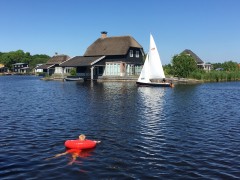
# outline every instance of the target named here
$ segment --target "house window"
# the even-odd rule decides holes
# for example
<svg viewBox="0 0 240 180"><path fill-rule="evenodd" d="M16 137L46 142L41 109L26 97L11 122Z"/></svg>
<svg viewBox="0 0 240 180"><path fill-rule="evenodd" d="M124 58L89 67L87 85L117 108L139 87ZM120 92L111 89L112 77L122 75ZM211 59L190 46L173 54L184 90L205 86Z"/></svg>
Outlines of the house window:
<svg viewBox="0 0 240 180"><path fill-rule="evenodd" d="M136 51L136 57L139 58L139 51Z"/></svg>
<svg viewBox="0 0 240 180"><path fill-rule="evenodd" d="M133 57L133 50L130 50L130 57Z"/></svg>
<svg viewBox="0 0 240 180"><path fill-rule="evenodd" d="M115 76L119 76L120 74L120 64L118 63L113 63L109 62L111 63L106 63L106 67L105 70L104 75Z"/></svg>

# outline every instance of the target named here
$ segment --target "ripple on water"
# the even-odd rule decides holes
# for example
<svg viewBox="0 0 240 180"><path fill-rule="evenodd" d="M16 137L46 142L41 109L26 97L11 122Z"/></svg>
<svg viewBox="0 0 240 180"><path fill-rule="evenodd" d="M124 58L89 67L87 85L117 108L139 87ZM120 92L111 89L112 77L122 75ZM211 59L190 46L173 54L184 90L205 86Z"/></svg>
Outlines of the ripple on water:
<svg viewBox="0 0 240 180"><path fill-rule="evenodd" d="M39 81L37 77L28 77L0 77L0 106L1 110L0 117L0 153L0 175L2 179L106 179L222 179L239 179L240 175L239 147L240 141L239 99L239 83L212 83L196 85L177 85L174 89L164 88L156 88L138 87L133 83L116 83L112 82L102 83L76 83L48 81ZM64 140L77 138L80 133L86 134L88 139L95 139L103 141L91 152L89 157L78 157L76 163L69 165L71 154L51 159L54 155L65 152ZM1 78L9 79L1 82Z"/></svg>

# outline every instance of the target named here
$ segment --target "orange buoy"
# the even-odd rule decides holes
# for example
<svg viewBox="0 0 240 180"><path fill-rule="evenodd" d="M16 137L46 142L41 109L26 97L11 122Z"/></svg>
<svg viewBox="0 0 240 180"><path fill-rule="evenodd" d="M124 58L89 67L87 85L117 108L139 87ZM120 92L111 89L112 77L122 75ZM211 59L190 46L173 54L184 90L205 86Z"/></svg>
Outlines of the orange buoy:
<svg viewBox="0 0 240 180"><path fill-rule="evenodd" d="M95 147L97 142L96 141L88 140L83 140L83 141L76 139L78 140L69 140L65 141L65 147L72 149L90 149Z"/></svg>

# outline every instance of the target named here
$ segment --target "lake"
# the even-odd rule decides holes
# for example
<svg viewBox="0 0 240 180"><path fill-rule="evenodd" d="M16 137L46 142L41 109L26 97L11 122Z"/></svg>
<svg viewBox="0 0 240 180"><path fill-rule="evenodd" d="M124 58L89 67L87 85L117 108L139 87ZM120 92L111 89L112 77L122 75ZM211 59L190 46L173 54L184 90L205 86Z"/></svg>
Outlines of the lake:
<svg viewBox="0 0 240 180"><path fill-rule="evenodd" d="M143 87L137 87L134 82L82 82L42 81L39 77L31 76L0 76L0 175L1 179L240 179L240 82L209 83L189 85L177 85L173 88ZM102 141L95 148L87 151L79 152L75 161L72 161L72 154L66 154L55 158L51 158L57 154L66 152L64 145L65 140L78 138L79 134L85 134L87 138Z"/></svg>

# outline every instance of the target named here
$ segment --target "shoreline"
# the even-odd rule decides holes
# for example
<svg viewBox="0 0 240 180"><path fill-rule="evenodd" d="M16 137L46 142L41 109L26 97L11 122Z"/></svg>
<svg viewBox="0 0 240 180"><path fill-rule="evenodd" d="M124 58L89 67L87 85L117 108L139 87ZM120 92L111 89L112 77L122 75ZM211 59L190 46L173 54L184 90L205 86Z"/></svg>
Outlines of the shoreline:
<svg viewBox="0 0 240 180"><path fill-rule="evenodd" d="M173 78L169 77L165 79L168 81L172 81L174 85L175 84L195 84L217 82L231 82L240 81L240 79L228 80L217 80L219 81L213 80L200 80L189 78L179 78L175 77ZM93 81L102 82L136 82L138 78L139 77L120 77L117 76L113 77L102 77L98 79L94 79ZM41 77L40 80L49 81L65 81L65 78L57 76L58 77ZM0 73L0 76L32 76L38 76L34 74L18 74L8 73L6 74ZM85 79L85 81L91 81L91 79Z"/></svg>

